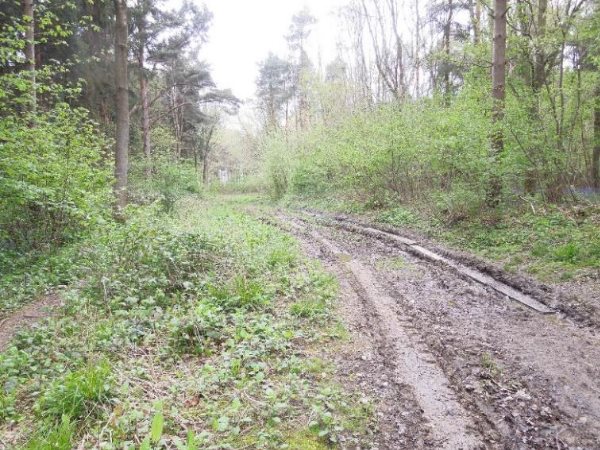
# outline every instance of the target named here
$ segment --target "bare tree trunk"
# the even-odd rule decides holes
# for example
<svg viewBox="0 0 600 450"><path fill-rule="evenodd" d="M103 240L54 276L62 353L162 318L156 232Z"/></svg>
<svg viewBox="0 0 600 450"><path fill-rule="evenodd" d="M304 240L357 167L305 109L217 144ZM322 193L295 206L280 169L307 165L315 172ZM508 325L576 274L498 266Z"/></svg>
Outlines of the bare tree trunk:
<svg viewBox="0 0 600 450"><path fill-rule="evenodd" d="M152 173L152 153L150 135L150 124L148 98L148 82L143 72L140 76L140 93L142 105L142 127L143 149L147 164L145 172L147 177L151 177Z"/></svg>
<svg viewBox="0 0 600 450"><path fill-rule="evenodd" d="M536 94L539 92L544 85L545 81L545 54L543 44L546 31L546 22L547 0L538 0L537 23L537 28L536 32L537 42L535 47L534 64L533 89Z"/></svg>
<svg viewBox="0 0 600 450"><path fill-rule="evenodd" d="M469 12L470 16L471 26L473 30L473 43L476 45L480 43L481 31L481 9L480 0L469 0Z"/></svg>
<svg viewBox="0 0 600 450"><path fill-rule="evenodd" d="M531 86L534 97L530 107L531 111L531 119L534 121L540 121L540 92L546 81L545 60L545 53L543 48L543 44L546 28L546 20L547 0L538 0L538 5L536 23L536 39L534 47L533 64L533 73L531 79ZM526 193L531 194L535 192L537 183L536 174L534 168L531 168L526 171L524 187Z"/></svg>
<svg viewBox="0 0 600 450"><path fill-rule="evenodd" d="M141 117L143 150L146 160L145 174L147 178L150 178L152 174L152 157L151 152L150 129L149 107L148 96L148 83L145 72L145 52L146 42L145 38L146 18L143 12L139 20L140 43L138 56L139 70L140 97L142 108L142 119Z"/></svg>
<svg viewBox="0 0 600 450"><path fill-rule="evenodd" d="M203 184L208 184L209 157L211 150L211 144L214 133L216 127L216 123L213 123L210 127L207 133L203 143L203 167L202 174Z"/></svg>
<svg viewBox="0 0 600 450"><path fill-rule="evenodd" d="M388 46L388 37L386 32L384 14L381 9L380 4L380 0L372 0L372 4L375 9L375 18L370 12L366 0L362 0L361 4L365 20L372 42L375 59L375 65L377 69L379 81L378 87L380 94L377 99L381 102L385 100L387 96L384 87L390 92L396 101L401 100L402 94L402 82L404 69L402 59L402 43L396 29L397 15L394 1L388 2L388 14L391 20L391 25L395 34L395 43L394 56L392 56L391 50Z"/></svg>
<svg viewBox="0 0 600 450"><path fill-rule="evenodd" d="M26 42L25 47L25 55L27 62L27 68L31 82L30 92L31 96L30 103L30 111L35 112L37 108L36 76L35 72L36 68L35 63L35 28L34 5L34 0L22 0L23 15L27 22L26 24L25 37Z"/></svg>
<svg viewBox="0 0 600 450"><path fill-rule="evenodd" d="M451 36L451 31L453 16L453 4L452 0L448 0L448 15L446 23L444 27L444 33L443 42L445 55L446 57L444 75L444 104L449 107L451 94L450 73L449 66L450 68Z"/></svg>
<svg viewBox="0 0 600 450"><path fill-rule="evenodd" d="M415 0L416 25L415 36L415 50L414 61L415 69L415 94L416 98L420 98L420 80L421 62L420 58L421 42L421 22L419 6L419 0Z"/></svg>
<svg viewBox="0 0 600 450"><path fill-rule="evenodd" d="M115 33L115 72L116 94L116 136L115 159L115 184L114 188L116 200L116 214L120 214L127 204L128 164L129 120L128 64L128 28L126 0L114 0L116 14Z"/></svg>
<svg viewBox="0 0 600 450"><path fill-rule="evenodd" d="M209 166L208 159L208 155L205 155L203 159L203 163L202 174L203 184L206 185L208 184L208 174Z"/></svg>
<svg viewBox="0 0 600 450"><path fill-rule="evenodd" d="M493 105L492 118L491 155L495 164L497 164L498 157L503 152L504 146L503 133L501 127L501 123L504 117L505 97L506 57L506 33L508 0L494 0L494 28L493 49L492 72L492 93ZM495 207L498 203L502 187L501 180L497 173L491 177L490 184L490 189L488 193L488 204Z"/></svg>
<svg viewBox="0 0 600 450"><path fill-rule="evenodd" d="M173 124L175 135L175 139L176 145L175 154L176 160L179 160L181 152L181 146L182 134L181 125L178 112L180 108L177 108L178 98L177 87L173 86L171 90L171 109Z"/></svg>
<svg viewBox="0 0 600 450"><path fill-rule="evenodd" d="M596 189L600 189L600 84L595 90L594 121L593 133L594 139L594 143L592 161L592 171L591 176L593 185Z"/></svg>

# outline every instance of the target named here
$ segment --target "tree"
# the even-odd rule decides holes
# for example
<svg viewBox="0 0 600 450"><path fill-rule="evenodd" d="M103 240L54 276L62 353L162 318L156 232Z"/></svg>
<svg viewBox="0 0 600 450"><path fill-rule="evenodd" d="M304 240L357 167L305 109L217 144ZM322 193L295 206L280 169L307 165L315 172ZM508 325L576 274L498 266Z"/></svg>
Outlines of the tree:
<svg viewBox="0 0 600 450"><path fill-rule="evenodd" d="M151 157L150 126L150 119L148 93L148 81L145 67L146 55L146 48L148 44L147 16L150 8L150 1L146 0L141 0L139 7L140 11L135 17L135 22L137 23L138 37L137 53L139 76L139 89L142 115L141 120L143 151L146 158L146 176L150 177L152 172Z"/></svg>
<svg viewBox="0 0 600 450"><path fill-rule="evenodd" d="M600 5L597 1L591 8L588 14L582 24L581 31L581 40L580 45L584 68L593 74L593 91L591 99L593 103L592 112L592 142L590 172L591 185L596 189L600 191L600 32Z"/></svg>
<svg viewBox="0 0 600 450"><path fill-rule="evenodd" d="M137 69L139 82L139 103L133 107L132 112L141 110L141 124L143 151L146 158L146 176L150 177L152 169L151 159L152 153L150 135L150 105L155 102L149 99L148 80L152 73L156 73L158 68L164 69L173 61L182 58L181 52L189 47L193 39L204 42L212 16L206 8L197 8L190 3L185 2L178 11L165 11L160 8L156 0L140 0L136 7L131 12L133 17L134 31L131 37L132 47L137 58L138 65ZM145 65L147 61L153 63L154 67L150 71ZM160 92L162 96L165 91Z"/></svg>
<svg viewBox="0 0 600 450"><path fill-rule="evenodd" d="M345 59L348 69L348 76L353 87L352 92L353 99L352 103L354 108L361 107L371 107L375 99L373 85L373 74L368 59L364 36L365 34L365 20L361 5L358 1L354 1L340 9L340 17L344 24L348 34L349 42L347 50L349 54Z"/></svg>
<svg viewBox="0 0 600 450"><path fill-rule="evenodd" d="M291 50L295 53L294 61L292 65L292 69L294 85L293 90L297 99L296 110L296 120L298 128L303 129L308 125L309 113L309 99L308 86L312 69L312 64L306 50L306 42L311 32L311 27L316 23L316 19L311 13L306 7L292 17L292 22L289 29L289 33L286 37Z"/></svg>
<svg viewBox="0 0 600 450"><path fill-rule="evenodd" d="M467 55L463 48L461 52L456 51L459 46L464 45L471 39L478 41L480 32L477 7L478 3L473 0L466 1L444 0L435 0L430 3L428 10L428 17L433 35L432 48L428 57L430 64L431 76L434 90L441 93L445 105L449 106L453 95L462 83L466 64L462 63L459 58L465 59ZM463 18L468 12L469 20Z"/></svg>
<svg viewBox="0 0 600 450"><path fill-rule="evenodd" d="M287 128L288 114L288 104L294 92L291 77L292 73L290 64L283 59L271 53L270 52L266 59L259 63L259 75L256 81L257 89L257 96L265 117L266 129L273 130L279 127L281 113L285 110L285 125Z"/></svg>
<svg viewBox="0 0 600 450"><path fill-rule="evenodd" d="M505 99L506 55L506 32L508 5L508 0L494 0L494 31L493 46L492 69L492 99L493 103L492 118L493 129L491 139L491 154L493 163L498 165L498 159L504 148L504 140L502 128L502 122L504 117ZM497 205L500 195L502 187L500 177L494 172L490 182L490 188L488 194L488 203L492 206ZM494 166L493 171L498 169Z"/></svg>
<svg viewBox="0 0 600 450"><path fill-rule="evenodd" d="M211 152L214 144L213 139L220 119L217 113L215 116L209 116L200 128L199 135L199 149L202 162L202 180L205 185L208 184L209 158Z"/></svg>
<svg viewBox="0 0 600 450"><path fill-rule="evenodd" d="M403 44L399 30L399 8L396 0L390 0L386 2L387 11L383 10L380 0L370 0L374 13L373 17L366 0L361 0L365 21L371 37L375 58L375 64L380 78L396 101L400 101L405 94L405 66Z"/></svg>
<svg viewBox="0 0 600 450"><path fill-rule="evenodd" d="M30 90L30 96L31 100L30 105L30 109L35 112L37 105L37 98L35 56L35 29L34 6L34 0L22 0L23 11L23 15L26 21L25 42L25 53L27 68L30 78L31 83Z"/></svg>
<svg viewBox="0 0 600 450"><path fill-rule="evenodd" d="M127 6L126 0L114 0L116 17L115 24L115 75L116 95L115 99L116 123L115 166L115 182L116 212L119 216L127 204L129 144L129 101L128 78L128 29Z"/></svg>

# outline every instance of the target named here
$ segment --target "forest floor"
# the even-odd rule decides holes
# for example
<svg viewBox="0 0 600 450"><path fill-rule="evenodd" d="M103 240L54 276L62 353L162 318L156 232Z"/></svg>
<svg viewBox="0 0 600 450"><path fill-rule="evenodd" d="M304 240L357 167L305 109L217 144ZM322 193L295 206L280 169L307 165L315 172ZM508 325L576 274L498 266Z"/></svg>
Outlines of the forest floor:
<svg viewBox="0 0 600 450"><path fill-rule="evenodd" d="M264 209L262 214L299 238L307 254L322 261L341 283L340 313L359 345L356 354L340 361L362 386L379 386L376 402L380 431L376 436L379 448L518 448L597 449L600 441L600 324L598 312L598 283L582 284L578 296L568 295L559 287L549 287L524 276L505 272L499 267L464 253L451 251L407 230L402 233L426 247L504 282L550 306L556 313L542 314L517 302L439 262L422 258L373 231L373 227L396 232L400 230L357 222L354 218L294 210L271 211Z"/></svg>
<svg viewBox="0 0 600 450"><path fill-rule="evenodd" d="M369 219L289 208L280 209L251 197L226 196L205 200L186 199L168 221L143 214L125 228L113 230L80 253L81 279L56 294L18 308L10 301L1 324L0 349L0 448L54 449L83 448L261 448L320 449L335 447L354 449L599 449L600 435L600 322L598 283L569 281L552 287L468 253L452 250L411 230L371 223ZM422 256L431 252L521 293L553 312L541 313L476 280L439 259ZM425 252L415 253L406 242L420 246Z"/></svg>

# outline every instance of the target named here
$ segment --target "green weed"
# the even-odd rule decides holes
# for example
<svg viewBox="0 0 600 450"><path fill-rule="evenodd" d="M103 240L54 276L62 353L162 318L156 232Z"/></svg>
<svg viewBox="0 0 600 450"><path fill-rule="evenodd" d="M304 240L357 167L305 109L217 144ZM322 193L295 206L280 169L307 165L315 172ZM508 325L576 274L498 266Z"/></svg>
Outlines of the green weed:
<svg viewBox="0 0 600 450"><path fill-rule="evenodd" d="M37 436L30 440L23 448L23 450L72 450L75 437L75 433L76 431L74 423L65 414L62 418L59 424L49 429L43 428L37 432Z"/></svg>
<svg viewBox="0 0 600 450"><path fill-rule="evenodd" d="M181 353L188 353L200 355L208 355L218 345L224 341L227 337L225 330L226 325L225 316L220 308L204 303L200 303L190 311L186 312L181 316L175 317L169 322L170 336L170 346L175 350Z"/></svg>
<svg viewBox="0 0 600 450"><path fill-rule="evenodd" d="M575 264L580 256L581 250L578 244L571 242L562 245L555 249L553 253L553 257L556 261L568 263Z"/></svg>
<svg viewBox="0 0 600 450"><path fill-rule="evenodd" d="M296 302L291 305L290 310L293 315L297 317L306 318L310 318L323 317L326 313L328 309L327 303L322 299L309 299L305 300L301 300Z"/></svg>
<svg viewBox="0 0 600 450"><path fill-rule="evenodd" d="M336 280L302 257L294 240L271 226L260 223L226 205L212 206L188 198L175 216L158 215L155 206L140 208L125 224L112 224L82 255L82 281L64 291L66 307L46 322L16 337L11 348L0 354L0 410L5 419L13 420L21 443L27 431L22 423L33 423L40 432L56 433L56 447L43 447L42 433L31 441L32 448L72 448L83 435L105 440L110 434L113 446L124 448L169 446L181 449L285 446L287 432L319 409L313 442L327 445L354 422L352 408L345 407L355 401L348 393L324 394L322 374L327 370L329 383L335 372L317 359L306 363L300 346L336 339L344 331L331 318L331 310L336 293ZM191 438L180 418L207 430ZM160 412L148 408L157 391L165 403ZM61 423L62 417L70 416L67 426ZM119 384L113 381L113 371L119 375ZM105 361L96 366L87 361Z"/></svg>
<svg viewBox="0 0 600 450"><path fill-rule="evenodd" d="M111 368L106 360L69 373L53 382L37 401L36 410L41 417L49 419L55 423L65 416L76 420L85 418L98 412L98 407L109 402L113 396L112 389Z"/></svg>

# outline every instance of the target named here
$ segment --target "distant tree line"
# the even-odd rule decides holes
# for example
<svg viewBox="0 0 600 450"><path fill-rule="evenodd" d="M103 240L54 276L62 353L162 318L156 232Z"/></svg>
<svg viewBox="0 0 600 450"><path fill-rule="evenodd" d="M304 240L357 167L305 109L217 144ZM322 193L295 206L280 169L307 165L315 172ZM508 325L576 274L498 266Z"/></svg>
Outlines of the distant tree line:
<svg viewBox="0 0 600 450"><path fill-rule="evenodd" d="M307 9L294 16L288 37L289 55L269 55L260 65L257 86L258 105L266 134L271 136L265 148L275 148L273 129L286 135L288 145L314 149L318 133L326 141L335 134L340 139L353 140L359 146L359 140L332 130L370 111L391 108L395 110L397 136L390 135L383 145L388 147L387 166L370 166L359 171L365 177L379 182L402 196L411 196L411 190L399 187L411 183L408 179L429 180L420 190L450 190L454 186L474 192L484 189L489 206L497 205L502 197L539 195L546 201L557 202L575 194L574 190L600 186L600 6L592 0L525 0L521 1L499 0L414 0L412 4L395 0L352 0L337 12L344 31L339 40L337 57L323 68L315 68L304 50L315 20ZM424 128L414 129L424 117L418 111L435 111L437 115L426 120L429 130L422 140L416 138ZM485 133L486 145L474 150L467 132ZM330 171L330 177L343 180L348 170L339 165ZM418 145L422 160L415 162L409 145ZM314 133L309 144L301 139L298 131ZM408 110L413 112L413 125L401 118Z"/></svg>

